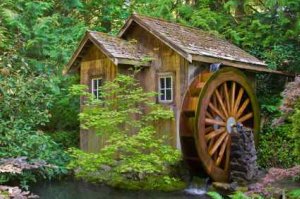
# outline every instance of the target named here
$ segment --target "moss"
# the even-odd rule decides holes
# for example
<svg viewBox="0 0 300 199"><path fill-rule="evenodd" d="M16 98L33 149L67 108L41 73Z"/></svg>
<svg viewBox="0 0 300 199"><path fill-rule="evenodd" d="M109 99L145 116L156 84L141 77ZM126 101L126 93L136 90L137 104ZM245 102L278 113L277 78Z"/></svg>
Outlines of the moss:
<svg viewBox="0 0 300 199"><path fill-rule="evenodd" d="M170 177L168 176L152 176L146 178L142 180L125 180L123 179L119 181L115 181L115 179L113 183L109 183L107 184L111 186L117 188L133 190L153 190L169 192L172 191L183 190L187 185L187 184L179 179Z"/></svg>

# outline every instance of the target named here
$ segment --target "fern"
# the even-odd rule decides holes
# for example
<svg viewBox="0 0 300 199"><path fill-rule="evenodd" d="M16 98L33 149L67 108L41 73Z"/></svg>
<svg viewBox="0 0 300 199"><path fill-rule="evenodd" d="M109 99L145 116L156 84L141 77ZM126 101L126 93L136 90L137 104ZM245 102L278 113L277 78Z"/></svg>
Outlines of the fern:
<svg viewBox="0 0 300 199"><path fill-rule="evenodd" d="M296 190L292 190L292 191L288 193L289 198L294 199L300 199L300 189L294 189Z"/></svg>
<svg viewBox="0 0 300 199"><path fill-rule="evenodd" d="M220 193L214 192L208 192L207 195L211 197L213 199L223 199L222 195L218 194Z"/></svg>

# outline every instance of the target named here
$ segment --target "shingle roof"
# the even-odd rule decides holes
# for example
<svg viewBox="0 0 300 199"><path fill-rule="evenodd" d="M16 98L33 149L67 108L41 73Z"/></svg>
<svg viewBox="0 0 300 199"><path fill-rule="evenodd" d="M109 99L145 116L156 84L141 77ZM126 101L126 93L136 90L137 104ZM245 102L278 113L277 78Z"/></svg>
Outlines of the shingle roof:
<svg viewBox="0 0 300 199"><path fill-rule="evenodd" d="M144 57L147 56L139 50L138 51L137 45L132 42L128 41L125 40L118 37L111 36L105 33L93 31L89 31L89 35L103 48L112 56L116 58L130 59L133 60L140 60Z"/></svg>
<svg viewBox="0 0 300 199"><path fill-rule="evenodd" d="M159 19L134 14L130 19L135 21L139 24L144 26L148 29L150 29L153 34L160 37L170 44L188 54L192 56L195 55L202 55L210 57L219 58L231 61L235 61L263 66L267 65L264 62L251 55L243 50L227 41L209 33L198 29L189 27ZM119 36L123 36L126 28L126 24L123 29L120 31ZM129 22L130 18L127 22L127 26Z"/></svg>
<svg viewBox="0 0 300 199"><path fill-rule="evenodd" d="M67 65L67 71L78 66L81 60L89 46L93 44L97 47L109 58L117 65L119 64L142 65L149 65L144 60L145 57L149 57L147 54L143 53L138 49L136 44L132 42L122 39L118 37L112 36L105 33L93 31L87 31L84 37L81 41L79 46L75 52Z"/></svg>

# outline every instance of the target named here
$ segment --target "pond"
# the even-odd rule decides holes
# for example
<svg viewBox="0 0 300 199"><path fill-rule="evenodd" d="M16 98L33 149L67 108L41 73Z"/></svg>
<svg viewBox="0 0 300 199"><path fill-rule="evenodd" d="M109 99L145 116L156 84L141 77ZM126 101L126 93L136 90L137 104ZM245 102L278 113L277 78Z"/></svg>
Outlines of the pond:
<svg viewBox="0 0 300 199"><path fill-rule="evenodd" d="M154 199L158 198L165 199L163 198L182 199L189 199L195 198L206 199L208 198L203 190L204 189L188 189L189 193L193 193L198 195L189 194L185 191L169 192L147 191L132 191L117 189L102 185L98 185L87 183L82 181L68 180L58 181L41 182L36 184L32 186L30 190L35 194L39 195L41 199L107 199L128 199L138 198L145 199Z"/></svg>

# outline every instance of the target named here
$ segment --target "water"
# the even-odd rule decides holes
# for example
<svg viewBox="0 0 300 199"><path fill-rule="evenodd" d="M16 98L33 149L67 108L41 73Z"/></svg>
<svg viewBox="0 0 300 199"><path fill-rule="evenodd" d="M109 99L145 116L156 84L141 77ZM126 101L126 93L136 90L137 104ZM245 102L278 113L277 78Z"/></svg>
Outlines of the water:
<svg viewBox="0 0 300 199"><path fill-rule="evenodd" d="M61 181L43 182L35 184L31 187L31 191L35 194L39 195L41 199L135 199L133 198L142 199L161 199L167 198L178 199L190 199L195 198L206 199L210 198L205 195L205 188L191 187L187 189L182 191L172 192L144 191L132 191L117 189L102 185L97 185L79 181L69 180Z"/></svg>

